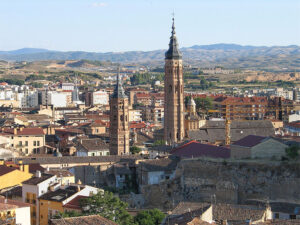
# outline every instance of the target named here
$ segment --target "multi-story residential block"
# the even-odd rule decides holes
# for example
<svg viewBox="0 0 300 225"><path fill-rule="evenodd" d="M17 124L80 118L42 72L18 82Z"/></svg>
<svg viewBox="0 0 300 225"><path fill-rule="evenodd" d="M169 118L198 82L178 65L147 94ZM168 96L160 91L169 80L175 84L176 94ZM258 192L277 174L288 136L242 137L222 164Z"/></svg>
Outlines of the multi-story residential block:
<svg viewBox="0 0 300 225"><path fill-rule="evenodd" d="M74 83L62 83L61 82L60 87L62 90L66 90L73 91L75 86Z"/></svg>
<svg viewBox="0 0 300 225"><path fill-rule="evenodd" d="M31 222L32 225L36 225L40 224L39 217L39 200L38 198L42 195L48 192L50 186L53 185L57 184L58 180L58 178L54 175L42 173L39 171L37 171L35 176L28 180L22 183L22 198L23 202L28 203L30 204L30 208Z"/></svg>
<svg viewBox="0 0 300 225"><path fill-rule="evenodd" d="M38 154L43 152L45 144L45 136L44 132L42 128L26 128L20 127L22 128L1 128L0 133L0 135L5 136L10 138L10 147L14 148L26 155L33 154Z"/></svg>
<svg viewBox="0 0 300 225"><path fill-rule="evenodd" d="M93 92L92 97L92 105L108 105L109 103L109 97L108 93L104 90L101 90Z"/></svg>
<svg viewBox="0 0 300 225"><path fill-rule="evenodd" d="M52 105L55 107L66 107L67 105L67 99L68 93L70 97L72 93L70 92L65 92L47 91L42 91L42 105Z"/></svg>
<svg viewBox="0 0 300 225"><path fill-rule="evenodd" d="M78 196L90 196L97 193L99 189L97 188L85 185L77 184L71 184L62 186L57 187L53 186L52 187L49 192L46 193L39 197L39 224L42 225L47 225L50 218L51 219L52 219L57 215L64 212L64 206L70 202L72 200Z"/></svg>
<svg viewBox="0 0 300 225"><path fill-rule="evenodd" d="M142 121L142 116L141 112L142 110L133 109L129 109L129 122L136 121Z"/></svg>

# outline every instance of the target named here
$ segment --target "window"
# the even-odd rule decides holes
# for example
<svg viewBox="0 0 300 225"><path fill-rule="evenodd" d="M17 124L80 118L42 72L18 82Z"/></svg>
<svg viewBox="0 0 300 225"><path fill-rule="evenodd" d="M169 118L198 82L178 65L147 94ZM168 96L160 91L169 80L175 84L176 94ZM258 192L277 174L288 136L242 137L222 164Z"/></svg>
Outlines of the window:
<svg viewBox="0 0 300 225"><path fill-rule="evenodd" d="M290 219L296 219L296 215L290 215Z"/></svg>
<svg viewBox="0 0 300 225"><path fill-rule="evenodd" d="M28 148L25 149L25 154L28 154Z"/></svg>
<svg viewBox="0 0 300 225"><path fill-rule="evenodd" d="M36 141L33 141L33 145L36 146Z"/></svg>
<svg viewBox="0 0 300 225"><path fill-rule="evenodd" d="M169 93L173 92L172 91L172 85L169 85Z"/></svg>
<svg viewBox="0 0 300 225"><path fill-rule="evenodd" d="M37 146L40 146L40 141L37 141Z"/></svg>
<svg viewBox="0 0 300 225"><path fill-rule="evenodd" d="M275 216L273 216L277 219L279 219L279 213L275 213Z"/></svg>
<svg viewBox="0 0 300 225"><path fill-rule="evenodd" d="M19 141L19 146L22 146L22 141Z"/></svg>
<svg viewBox="0 0 300 225"><path fill-rule="evenodd" d="M28 146L28 141L25 141L25 146Z"/></svg>

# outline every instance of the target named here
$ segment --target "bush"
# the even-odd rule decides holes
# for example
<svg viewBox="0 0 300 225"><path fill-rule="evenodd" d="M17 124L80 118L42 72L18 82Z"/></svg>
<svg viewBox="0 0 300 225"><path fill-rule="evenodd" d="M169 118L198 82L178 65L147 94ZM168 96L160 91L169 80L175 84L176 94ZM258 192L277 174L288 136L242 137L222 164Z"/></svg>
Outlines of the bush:
<svg viewBox="0 0 300 225"><path fill-rule="evenodd" d="M161 224L161 223L165 217L165 214L160 211L160 210L155 208L155 209L148 210L144 210L139 212L134 219L135 223L139 224L140 225L157 225Z"/></svg>
<svg viewBox="0 0 300 225"><path fill-rule="evenodd" d="M286 150L286 153L287 157L291 159L296 159L299 155L299 146L293 145L295 146L293 146L286 148L285 152Z"/></svg>

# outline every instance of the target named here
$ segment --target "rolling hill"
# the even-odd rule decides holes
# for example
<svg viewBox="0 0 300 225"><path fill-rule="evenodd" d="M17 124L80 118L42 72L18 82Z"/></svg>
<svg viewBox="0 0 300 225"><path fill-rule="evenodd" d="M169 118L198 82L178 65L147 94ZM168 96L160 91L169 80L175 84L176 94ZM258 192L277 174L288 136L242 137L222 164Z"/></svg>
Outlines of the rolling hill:
<svg viewBox="0 0 300 225"><path fill-rule="evenodd" d="M300 46L293 45L287 46L274 46L270 47L262 46L245 46L233 44L214 44L212 45L197 45L190 47L181 48L184 62L197 66L204 67L222 66L226 68L262 69L279 71L284 70L300 70ZM111 52L103 53L76 51L65 52L40 49L25 48L13 51L0 51L0 60L27 61L54 60L79 60L83 59L127 63L132 63L132 62L149 65L163 65L164 54L165 50L145 51Z"/></svg>

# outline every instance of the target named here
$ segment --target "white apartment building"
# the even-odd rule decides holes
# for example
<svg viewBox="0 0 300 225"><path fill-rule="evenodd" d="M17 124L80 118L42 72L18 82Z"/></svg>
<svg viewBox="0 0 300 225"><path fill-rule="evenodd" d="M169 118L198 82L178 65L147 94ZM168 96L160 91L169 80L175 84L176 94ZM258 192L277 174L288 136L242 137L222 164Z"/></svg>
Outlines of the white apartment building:
<svg viewBox="0 0 300 225"><path fill-rule="evenodd" d="M49 105L53 105L55 107L66 107L67 105L67 94L63 92L49 91L48 92L44 91L42 93L42 104L44 105L48 104ZM47 96L46 94L47 92Z"/></svg>
<svg viewBox="0 0 300 225"><path fill-rule="evenodd" d="M109 96L107 92L106 91L100 90L101 91L97 91L93 92L92 103L94 105L108 105L109 103Z"/></svg>

